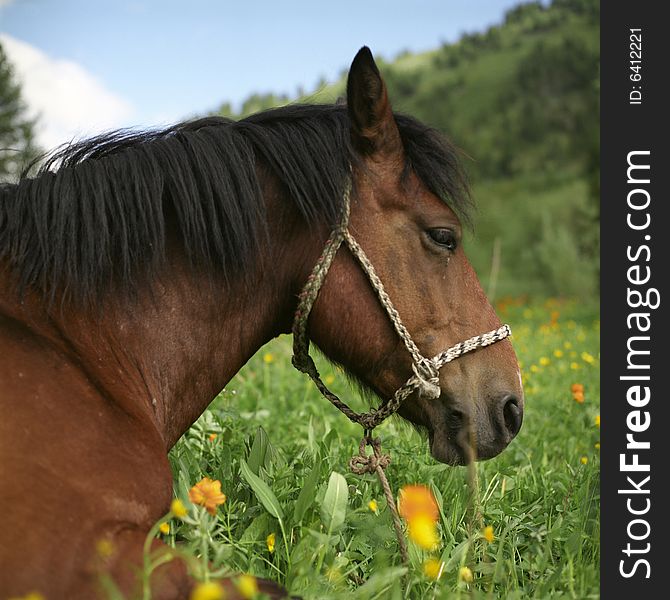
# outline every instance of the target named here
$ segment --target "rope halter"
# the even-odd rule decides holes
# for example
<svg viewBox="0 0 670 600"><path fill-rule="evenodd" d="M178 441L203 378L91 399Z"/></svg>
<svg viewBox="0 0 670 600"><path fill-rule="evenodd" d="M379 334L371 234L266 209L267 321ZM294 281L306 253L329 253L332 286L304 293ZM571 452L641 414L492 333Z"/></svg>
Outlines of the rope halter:
<svg viewBox="0 0 670 600"><path fill-rule="evenodd" d="M510 327L506 324L495 330L470 338L451 347L432 358L427 358L422 355L406 328L367 256L348 230L350 210L351 182L349 179L344 190L342 216L339 224L332 232L300 295L293 323L293 353L292 362L295 368L310 376L321 393L326 398L352 421L363 426L368 438L374 428L399 409L406 398L416 391L428 400L440 397L439 371L443 366L465 354L500 341L511 335ZM412 357L414 374L395 393L390 399L368 413L356 413L324 384L309 353L310 340L307 331L308 318L338 250L344 243L366 274L396 332Z"/></svg>

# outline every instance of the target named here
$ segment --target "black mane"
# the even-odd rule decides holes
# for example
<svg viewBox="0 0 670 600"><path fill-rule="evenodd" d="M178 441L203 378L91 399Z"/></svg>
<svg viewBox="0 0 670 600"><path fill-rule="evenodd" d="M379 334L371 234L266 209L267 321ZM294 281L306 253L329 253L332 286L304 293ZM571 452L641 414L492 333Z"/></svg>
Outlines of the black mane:
<svg viewBox="0 0 670 600"><path fill-rule="evenodd" d="M124 289L132 288L139 273L155 273L165 256L166 220L173 217L187 256L196 264L218 267L226 277L241 273L252 261L266 218L256 165L260 163L277 177L307 223L325 222L332 226L338 218L345 181L351 164L357 164L357 156L351 145L346 107L335 105L292 105L259 113L237 122L215 116L185 123L157 132L116 131L65 147L48 156L34 178L22 177L18 184L0 186L0 258L8 260L21 290L36 289L52 300L57 292L80 302L96 301L113 281ZM440 134L408 116L395 115L406 152L406 172L413 170L429 189L467 220L470 202L467 186L454 149Z"/></svg>

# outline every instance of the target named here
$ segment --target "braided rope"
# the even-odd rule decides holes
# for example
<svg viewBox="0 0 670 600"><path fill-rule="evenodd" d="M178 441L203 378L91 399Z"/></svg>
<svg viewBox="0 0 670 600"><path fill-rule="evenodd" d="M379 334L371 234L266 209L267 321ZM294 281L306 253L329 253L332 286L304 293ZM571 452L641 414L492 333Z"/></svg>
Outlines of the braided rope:
<svg viewBox="0 0 670 600"><path fill-rule="evenodd" d="M381 483L387 503L391 511L394 527L399 544L402 559L405 564L409 563L407 548L402 531L402 527L395 503L395 499L392 491L384 472L384 469L388 467L391 461L390 455L381 454L381 443L379 438L372 438L371 432L366 431L364 436L359 445L359 455L352 457L349 463L350 470L357 475L362 475L368 473L376 473ZM371 446L373 451L371 455L367 455L365 448L367 445Z"/></svg>
<svg viewBox="0 0 670 600"><path fill-rule="evenodd" d="M300 294L293 325L293 353L292 362L295 368L309 376L322 394L328 400L352 421L365 427L365 434L359 446L359 455L351 459L350 468L355 474L377 473L381 483L391 513L399 544L403 563L408 564L408 555L394 498L384 470L390 464L390 456L381 454L381 444L378 438L372 438L372 430L397 411L405 400L415 392L429 399L435 399L440 396L439 371L443 366L465 354L497 342L511 335L511 330L507 324L497 329L468 339L453 346L431 359L424 357L409 334L373 266L360 246L348 230L350 209L351 182L349 179L344 192L341 222L331 233L317 262ZM367 413L356 413L325 385L309 352L310 341L307 331L308 320L315 301L336 255L343 243L361 265L396 331L413 359L413 375L394 394L388 401ZM373 451L371 455L366 455L365 446L370 445Z"/></svg>

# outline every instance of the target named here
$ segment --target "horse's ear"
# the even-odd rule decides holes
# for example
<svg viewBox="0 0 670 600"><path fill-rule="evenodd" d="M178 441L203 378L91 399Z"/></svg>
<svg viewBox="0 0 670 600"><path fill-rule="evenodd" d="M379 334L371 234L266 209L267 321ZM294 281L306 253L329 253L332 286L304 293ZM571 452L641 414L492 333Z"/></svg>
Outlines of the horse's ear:
<svg viewBox="0 0 670 600"><path fill-rule="evenodd" d="M363 154L370 155L374 153L392 154L401 150L402 145L399 133L388 98L386 86L379 72L369 48L364 46L358 52L353 61L349 72L347 84L347 101L348 111L351 123L351 138L356 149Z"/></svg>

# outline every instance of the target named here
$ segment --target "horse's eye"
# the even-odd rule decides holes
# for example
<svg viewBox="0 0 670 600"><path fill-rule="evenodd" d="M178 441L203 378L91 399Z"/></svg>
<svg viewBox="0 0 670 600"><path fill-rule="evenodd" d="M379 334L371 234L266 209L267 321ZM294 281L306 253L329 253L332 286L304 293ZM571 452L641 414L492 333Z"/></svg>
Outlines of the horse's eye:
<svg viewBox="0 0 670 600"><path fill-rule="evenodd" d="M432 241L437 244L451 251L455 251L457 246L457 241L456 236L453 230L445 228L435 228L427 231Z"/></svg>

